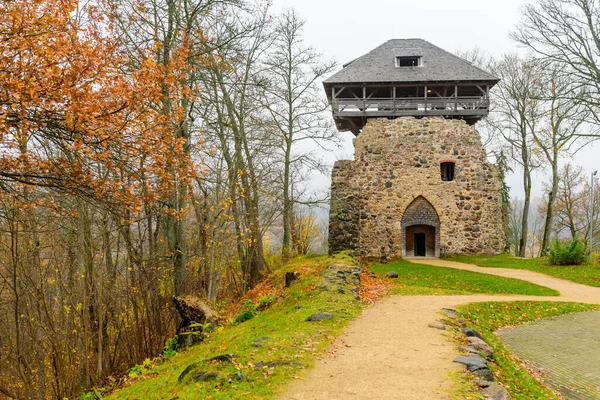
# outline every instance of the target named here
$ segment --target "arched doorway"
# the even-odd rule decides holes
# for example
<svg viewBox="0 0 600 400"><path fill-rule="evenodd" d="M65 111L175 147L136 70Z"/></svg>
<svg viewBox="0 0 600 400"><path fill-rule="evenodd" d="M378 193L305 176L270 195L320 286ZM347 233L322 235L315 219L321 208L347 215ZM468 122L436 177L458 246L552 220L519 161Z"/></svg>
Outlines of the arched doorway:
<svg viewBox="0 0 600 400"><path fill-rule="evenodd" d="M424 197L419 196L408 205L402 217L401 225L402 229L402 253L404 257L439 257L440 227L439 217L433 206Z"/></svg>

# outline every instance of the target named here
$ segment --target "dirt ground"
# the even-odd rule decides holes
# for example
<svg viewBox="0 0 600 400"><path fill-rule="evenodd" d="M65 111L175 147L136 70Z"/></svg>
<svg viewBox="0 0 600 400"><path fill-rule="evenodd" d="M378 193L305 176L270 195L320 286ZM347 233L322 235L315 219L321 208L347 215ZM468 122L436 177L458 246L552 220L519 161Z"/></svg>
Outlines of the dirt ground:
<svg viewBox="0 0 600 400"><path fill-rule="evenodd" d="M332 346L324 357L300 379L294 382L281 394L280 398L289 400L314 399L399 399L415 400L448 399L451 388L450 371L462 369L461 365L452 362L459 354L456 345L446 337L447 332L428 327L428 324L440 318L442 308L473 302L518 300L557 301L570 301L590 303L600 303L600 289L566 281L530 271L479 267L473 265L434 259L419 259L410 261L438 266L455 268L520 279L555 289L561 293L560 297L486 295L452 296L392 296L383 299L367 310L347 327L344 333Z"/></svg>

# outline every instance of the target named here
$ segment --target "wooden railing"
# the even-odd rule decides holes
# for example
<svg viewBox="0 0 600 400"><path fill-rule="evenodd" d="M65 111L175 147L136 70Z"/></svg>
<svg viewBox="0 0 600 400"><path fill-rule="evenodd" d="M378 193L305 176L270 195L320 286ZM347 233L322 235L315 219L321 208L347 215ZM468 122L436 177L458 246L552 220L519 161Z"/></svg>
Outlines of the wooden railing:
<svg viewBox="0 0 600 400"><path fill-rule="evenodd" d="M377 116L416 115L487 115L489 106L489 100L481 97L456 97L446 98L436 97L418 98L412 97L410 98L370 98L366 99L354 98L336 98L333 102L333 108L334 114L341 116L345 115L352 116Z"/></svg>

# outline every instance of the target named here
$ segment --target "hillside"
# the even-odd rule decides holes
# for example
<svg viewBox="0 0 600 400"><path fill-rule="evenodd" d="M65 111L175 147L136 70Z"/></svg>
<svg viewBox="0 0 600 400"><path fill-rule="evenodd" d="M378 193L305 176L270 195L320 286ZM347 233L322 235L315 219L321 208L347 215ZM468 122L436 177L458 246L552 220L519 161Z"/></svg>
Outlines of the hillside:
<svg viewBox="0 0 600 400"><path fill-rule="evenodd" d="M284 382L294 378L300 370L311 366L349 321L360 313L362 306L358 298L356 262L349 257L341 255L333 258L323 256L301 258L273 273L250 294L237 314L251 315L254 308L248 302L272 304L247 321L236 323L231 321L208 334L203 343L178 352L168 359L160 358L132 369L120 388L106 397L112 399L192 399L205 398L224 399L268 397L277 392ZM300 278L289 289L284 288L285 272L296 271ZM306 321L309 317L318 313L331 314L332 318L320 321Z"/></svg>

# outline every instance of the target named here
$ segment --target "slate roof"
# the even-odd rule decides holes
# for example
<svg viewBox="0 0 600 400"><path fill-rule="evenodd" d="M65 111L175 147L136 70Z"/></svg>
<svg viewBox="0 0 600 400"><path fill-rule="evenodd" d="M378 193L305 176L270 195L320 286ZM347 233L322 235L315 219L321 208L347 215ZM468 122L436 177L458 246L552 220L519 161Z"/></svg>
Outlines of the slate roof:
<svg viewBox="0 0 600 400"><path fill-rule="evenodd" d="M480 81L496 83L499 79L466 61L422 39L393 39L384 43L370 52L344 65L344 68L324 81L325 85L344 83L380 83L403 82L445 82L468 81ZM396 60L397 56L421 56L421 66L409 67L396 67Z"/></svg>

